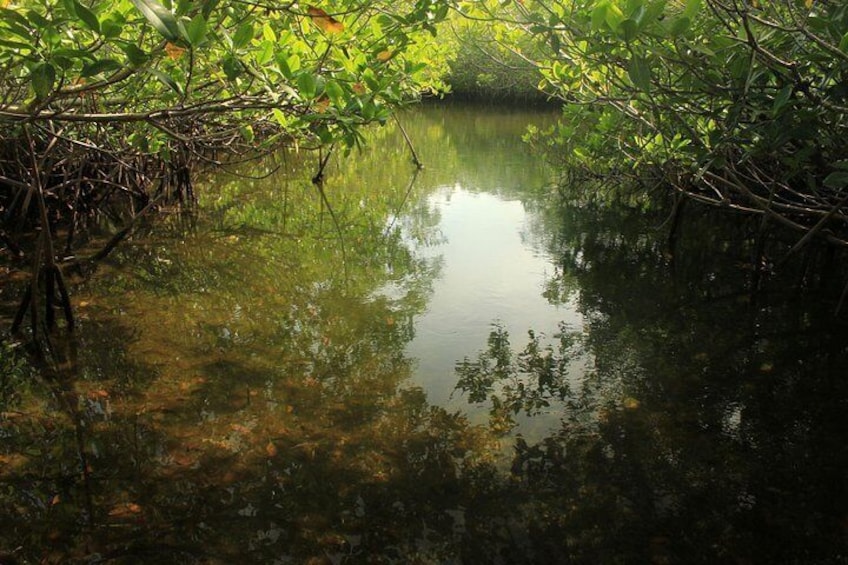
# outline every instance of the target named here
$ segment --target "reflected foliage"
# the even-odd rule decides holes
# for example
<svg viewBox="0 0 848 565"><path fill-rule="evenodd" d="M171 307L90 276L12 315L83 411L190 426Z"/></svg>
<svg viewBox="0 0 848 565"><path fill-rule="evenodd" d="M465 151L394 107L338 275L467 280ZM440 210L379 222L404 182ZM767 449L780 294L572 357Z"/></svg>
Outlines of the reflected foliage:
<svg viewBox="0 0 848 565"><path fill-rule="evenodd" d="M520 365L508 361L512 344L497 328L468 379L468 362L459 366L459 384L475 401L480 390L497 391L503 404L522 408L527 397L542 395L564 416L561 428L536 444L516 439L507 500L520 500L534 562L773 563L839 563L846 553L844 468L848 461L844 415L848 386L842 376L848 368L845 320L833 314L832 288L823 280L814 293L797 286L787 297L785 280L799 280L806 266L785 264L760 293L751 295L747 254L754 245L744 223L734 232L709 229L718 219L703 216L704 229L685 232L670 255L666 241L655 229L655 219L619 208L562 209L560 230L549 242L559 252L563 294L548 289L551 299L576 298L586 321L578 341L589 361L583 380L559 400L531 379L523 381L531 393L510 384L526 376L526 365L559 363L571 357L570 347L562 351L538 350ZM522 355L536 348L533 337Z"/></svg>
<svg viewBox="0 0 848 565"><path fill-rule="evenodd" d="M579 356L575 343L576 334L563 327L557 336L558 348L555 352L553 345L542 345L540 336L530 329L528 345L517 355L513 353L508 333L502 325L496 323L488 339L488 348L473 360L466 358L457 364L456 371L458 376L457 389L467 395L469 402L480 403L488 400L491 404L491 421L493 429L505 433L516 426L513 415L523 412L531 416L550 406L552 401L565 401L570 394L569 375L572 369L572 357Z"/></svg>
<svg viewBox="0 0 848 565"><path fill-rule="evenodd" d="M467 190L475 192L484 190L512 199L524 198L531 190L544 188L552 176L549 164L540 156L535 156L529 147L516 149L514 140L522 135L530 124L542 125L555 122L559 117L557 112L543 109L529 110L506 106L492 106L488 111L497 115L496 120L472 104L458 103L426 104L414 113L400 115L414 140L420 140L422 159L426 166L421 181L429 188L458 184Z"/></svg>

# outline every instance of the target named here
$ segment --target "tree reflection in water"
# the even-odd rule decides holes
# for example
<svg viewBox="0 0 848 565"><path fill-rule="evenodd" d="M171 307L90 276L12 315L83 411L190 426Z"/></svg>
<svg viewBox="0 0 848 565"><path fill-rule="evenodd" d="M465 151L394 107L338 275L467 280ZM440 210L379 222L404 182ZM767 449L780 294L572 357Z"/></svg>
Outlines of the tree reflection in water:
<svg viewBox="0 0 848 565"><path fill-rule="evenodd" d="M494 429L509 427L511 414L551 405L563 413L562 429L532 446L518 437L510 475L500 493L509 499L498 503L520 520L526 551L508 558L538 562L623 563L836 563L848 559L847 435L845 411L848 400L848 346L844 316L835 318L830 279L808 280L806 288L791 285L802 278L791 264L755 296L748 293L750 274L743 266L754 241L745 225L733 226L732 239L717 241L716 217L690 221L672 257L645 217L621 209L588 206L561 210L559 235L550 244L561 252L560 275L546 291L553 301L576 293L587 325L580 331L564 327L554 346L540 349L534 334L523 352L510 360L509 335L496 326L485 351L458 364L459 386L472 402L489 398ZM567 386L568 364L584 363L591 358L583 381L577 388ZM801 266L809 269L814 253Z"/></svg>

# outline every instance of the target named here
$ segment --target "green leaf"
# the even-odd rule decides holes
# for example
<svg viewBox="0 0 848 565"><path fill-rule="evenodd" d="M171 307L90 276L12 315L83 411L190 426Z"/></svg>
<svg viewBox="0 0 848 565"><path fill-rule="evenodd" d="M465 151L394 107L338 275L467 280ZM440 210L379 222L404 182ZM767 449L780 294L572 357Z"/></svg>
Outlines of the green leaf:
<svg viewBox="0 0 848 565"><path fill-rule="evenodd" d="M233 48L238 49L245 47L253 38L255 34L253 26L250 22L246 22L238 27L233 37Z"/></svg>
<svg viewBox="0 0 848 565"><path fill-rule="evenodd" d="M161 82L170 88L179 95L183 95L183 90L177 82L173 78L166 74L160 71L155 69L151 69L150 72Z"/></svg>
<svg viewBox="0 0 848 565"><path fill-rule="evenodd" d="M180 36L176 18L172 12L154 0L131 0L136 7L154 28L165 38L172 41L178 40Z"/></svg>
<svg viewBox="0 0 848 565"><path fill-rule="evenodd" d="M288 56L282 52L278 52L276 56L277 65L280 71L287 80L292 80L294 75L289 62Z"/></svg>
<svg viewBox="0 0 848 565"><path fill-rule="evenodd" d="M257 64L261 66L265 66L274 59L274 55L275 43L266 40L262 42L258 50L255 51L255 59Z"/></svg>
<svg viewBox="0 0 848 565"><path fill-rule="evenodd" d="M104 59L88 63L84 65L81 74L82 77L88 77L103 73L117 70L122 68L122 66L118 61L111 59Z"/></svg>
<svg viewBox="0 0 848 565"><path fill-rule="evenodd" d="M208 20L211 14L219 4L220 0L207 0L204 4L202 10L202 14L205 19Z"/></svg>
<svg viewBox="0 0 848 565"><path fill-rule="evenodd" d="M204 42L207 32L207 24L206 20L202 14L197 14L190 22L186 29L188 42L191 46L196 47Z"/></svg>
<svg viewBox="0 0 848 565"><path fill-rule="evenodd" d="M780 111L787 103L790 100L793 89L793 85L789 84L781 89L775 97L773 104L772 111L772 116L777 115Z"/></svg>
<svg viewBox="0 0 848 565"><path fill-rule="evenodd" d="M648 11L646 5L640 2L633 10L630 14L628 18L634 21L637 25L641 27L643 23L645 17Z"/></svg>
<svg viewBox="0 0 848 565"><path fill-rule="evenodd" d="M667 2L666 0L658 0L649 4L643 18L639 21L640 25L649 25L659 19L659 18L664 12Z"/></svg>
<svg viewBox="0 0 848 565"><path fill-rule="evenodd" d="M691 24L691 19L687 17L683 16L672 20L670 27L670 32L673 37L678 37L682 35L687 32Z"/></svg>
<svg viewBox="0 0 848 565"><path fill-rule="evenodd" d="M597 4L592 12L591 18L592 24L592 28L598 31L602 27L606 20L606 17L609 4L607 0L603 0Z"/></svg>
<svg viewBox="0 0 848 565"><path fill-rule="evenodd" d="M628 74L631 80L636 87L645 92L650 91L651 85L651 71L649 63L645 58L638 55L634 55L630 62L628 69Z"/></svg>
<svg viewBox="0 0 848 565"><path fill-rule="evenodd" d="M686 0L684 9L683 14L684 17L693 18L701 10L702 0Z"/></svg>
<svg viewBox="0 0 848 565"><path fill-rule="evenodd" d="M101 31L100 23L96 15L89 9L76 0L72 1L76 17L77 16L91 30L99 34Z"/></svg>
<svg viewBox="0 0 848 565"><path fill-rule="evenodd" d="M842 37L840 42L839 44L839 48L842 52L847 53L848 53L848 32L846 32Z"/></svg>
<svg viewBox="0 0 848 565"><path fill-rule="evenodd" d="M120 36L123 30L123 25L117 22L109 20L104 20L106 21L101 22L101 34L108 39L112 39L116 38Z"/></svg>
<svg viewBox="0 0 848 565"><path fill-rule="evenodd" d="M273 108L272 111L275 119L280 127L286 128L288 124L288 118L281 110L277 108Z"/></svg>
<svg viewBox="0 0 848 565"><path fill-rule="evenodd" d="M620 8L614 3L610 2L606 11L605 17L607 25L614 31L618 30L619 27L624 19L624 15Z"/></svg>
<svg viewBox="0 0 848 565"><path fill-rule="evenodd" d="M2 45L14 49L31 50L34 48L30 44L17 41L13 41L2 39L0 39L0 45Z"/></svg>
<svg viewBox="0 0 848 565"><path fill-rule="evenodd" d="M225 74L230 81L235 80L242 72L242 68L239 60L235 56L229 55L222 60L222 68Z"/></svg>
<svg viewBox="0 0 848 565"><path fill-rule="evenodd" d="M27 18L32 25L36 28L51 28L53 23L39 13L33 10L29 10L27 13Z"/></svg>
<svg viewBox="0 0 848 565"><path fill-rule="evenodd" d="M344 101L344 97L345 93L344 90L338 82L331 80L327 82L325 89L327 94L331 101L338 106L343 106L342 102Z"/></svg>
<svg viewBox="0 0 848 565"><path fill-rule="evenodd" d="M638 35L639 27L636 21L632 19L625 19L621 24L621 28L624 34L625 40L629 42L635 38Z"/></svg>
<svg viewBox="0 0 848 565"><path fill-rule="evenodd" d="M56 72L54 66L48 63L41 63L32 69L31 74L31 80L32 86L37 98L42 99L46 98L52 90L56 77Z"/></svg>
<svg viewBox="0 0 848 565"><path fill-rule="evenodd" d="M382 88L380 82L379 82L371 69L367 69L363 74L362 77L369 89L373 92L379 92Z"/></svg>
<svg viewBox="0 0 848 565"><path fill-rule="evenodd" d="M302 72L297 80L298 89L303 97L306 99L310 99L314 97L316 93L317 83L317 78L309 72Z"/></svg>
<svg viewBox="0 0 848 565"><path fill-rule="evenodd" d="M30 22L20 14L13 10L5 8L0 8L0 20L6 22L8 29L3 31L10 31L20 37L29 39L33 36L30 30Z"/></svg>
<svg viewBox="0 0 848 565"><path fill-rule="evenodd" d="M131 43L125 45L123 48L124 53L126 54L127 58L131 65L136 67L145 64L148 60L148 55L136 45Z"/></svg>
<svg viewBox="0 0 848 565"><path fill-rule="evenodd" d="M59 57L77 60L82 60L93 61L94 59L91 52L87 50L81 49L60 48L52 51L52 57Z"/></svg>
<svg viewBox="0 0 848 565"><path fill-rule="evenodd" d="M830 188L837 189L841 189L848 186L848 172L844 171L837 171L829 174L823 181L824 185Z"/></svg>

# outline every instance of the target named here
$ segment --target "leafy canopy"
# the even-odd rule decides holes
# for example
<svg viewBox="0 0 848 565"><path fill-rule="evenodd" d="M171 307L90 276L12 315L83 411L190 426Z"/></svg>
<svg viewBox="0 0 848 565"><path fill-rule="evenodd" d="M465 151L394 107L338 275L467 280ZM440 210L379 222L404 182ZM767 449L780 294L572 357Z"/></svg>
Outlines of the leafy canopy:
<svg viewBox="0 0 848 565"><path fill-rule="evenodd" d="M236 137L251 144L262 128L262 140L275 141L268 131L311 138L324 143L341 139L350 145L358 142L358 125L387 119L389 108L429 88L439 88L440 59L438 43L432 41L436 23L445 17L449 6L442 0L407 2L337 0L312 4L202 0L101 0L3 0L0 17L0 128L19 122L143 124L128 140L141 151L155 151L165 139L206 136L217 145Z"/></svg>
<svg viewBox="0 0 848 565"><path fill-rule="evenodd" d="M848 116L848 4L815 0L525 0L495 2L461 2L461 11L468 19L488 24L494 37L534 63L543 75L542 87L565 103L565 120L553 131L565 163L572 167L624 172L641 179L652 176L698 200L764 214L780 223L805 230L825 219L839 236L828 236L832 241L848 246L848 229L842 209L848 184ZM535 39L531 48L522 48L528 35Z"/></svg>

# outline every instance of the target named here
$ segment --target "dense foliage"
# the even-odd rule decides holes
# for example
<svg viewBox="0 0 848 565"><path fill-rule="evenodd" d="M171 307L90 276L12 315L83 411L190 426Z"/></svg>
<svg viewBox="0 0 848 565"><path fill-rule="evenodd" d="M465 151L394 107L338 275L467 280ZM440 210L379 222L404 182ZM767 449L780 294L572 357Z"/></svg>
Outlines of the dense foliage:
<svg viewBox="0 0 848 565"><path fill-rule="evenodd" d="M501 43L497 34L492 34L490 27L478 25L476 21L454 16L443 26L448 29L442 34L456 45L448 61L449 70L446 79L450 86L451 97L486 102L502 102L514 104L535 103L544 103L552 100L538 87L543 78L539 68L524 56L523 51L533 51L532 37L528 36L522 39L520 47Z"/></svg>
<svg viewBox="0 0 848 565"><path fill-rule="evenodd" d="M203 1L111 0L97 2L20 0L0 3L0 203L4 247L33 265L32 279L13 326L18 327L28 311L36 334L42 316L48 328L54 326L54 308L62 306L68 326L73 323L62 267L63 260L74 255L81 234L92 219L108 213L112 222L123 226L165 199L192 201L191 174L195 164L233 160L232 154L255 154L257 150L278 148L282 143L317 146L341 143L349 148L360 144L362 125L387 121L392 107L439 85L441 45L430 40L436 33L435 24L446 17L449 5L442 0L364 3L345 0L316 5L210 0ZM57 233L64 235L60 248Z"/></svg>
<svg viewBox="0 0 848 565"><path fill-rule="evenodd" d="M517 47L529 35L536 39L533 49L522 54L543 72L550 93L565 102L565 118L555 133L568 165L603 172L619 172L672 187L696 200L752 212L810 235L820 235L841 246L848 244L848 218L844 211L848 181L846 121L848 65L848 5L816 0L782 0L774 3L751 0L519 0L513 3L465 2L462 11L469 18L489 23L502 43Z"/></svg>
<svg viewBox="0 0 848 565"><path fill-rule="evenodd" d="M426 86L432 76L426 70L429 59L421 47L422 38L436 32L432 25L448 13L444 2L333 2L323 8L295 3L249 3L220 1L160 3L156 0L116 0L85 5L76 0L57 2L26 0L0 8L0 26L4 39L0 47L0 61L4 69L0 110L6 135L12 123L65 124L93 123L113 127L140 122L148 127L128 130L127 141L140 152L156 152L173 140L221 144L237 136L252 143L255 127L271 125L289 135L296 133L328 142L339 136L351 145L356 140L355 126L373 120L386 120L388 107Z"/></svg>

